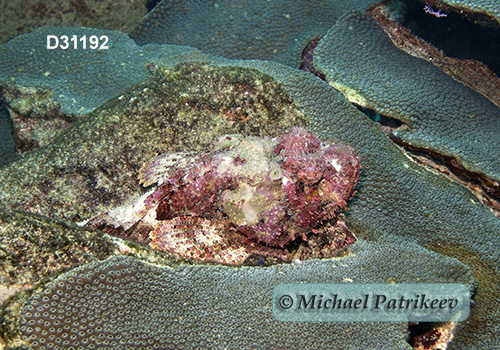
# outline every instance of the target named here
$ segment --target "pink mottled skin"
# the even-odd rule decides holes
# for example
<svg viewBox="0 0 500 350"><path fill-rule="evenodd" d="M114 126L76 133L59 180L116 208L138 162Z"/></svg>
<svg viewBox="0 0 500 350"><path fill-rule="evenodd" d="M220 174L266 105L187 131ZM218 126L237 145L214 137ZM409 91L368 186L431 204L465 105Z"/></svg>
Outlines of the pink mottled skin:
<svg viewBox="0 0 500 350"><path fill-rule="evenodd" d="M188 162L185 167L179 166L173 173L145 202L149 203L159 203L156 210L157 220L166 220L185 215L208 218L215 223L239 232L245 235L251 240L269 246L283 247L299 237L306 240L306 234L312 232L325 221L333 218L338 210L345 206L347 199L351 196L359 177L360 164L359 159L350 147L342 144L332 144L322 143L320 139L304 128L294 128L277 140L272 153L268 159L263 159L264 164L278 164L281 174L277 177L266 172L264 179L241 175L245 171L238 171L238 167L244 167L247 162L242 153L232 153L231 170L222 166L225 157L230 158L228 151L223 149L200 157L195 162ZM232 203L233 207L244 208L252 203L251 209L241 209L243 214L250 212L255 215L251 223L245 224L232 222L229 214L224 211L227 203L240 193L235 191L242 185L253 189L252 195L257 199L258 206L242 195L241 200ZM142 171L149 171L147 165ZM154 161L149 164L155 165Z"/></svg>
<svg viewBox="0 0 500 350"><path fill-rule="evenodd" d="M359 177L360 164L359 159L350 147L343 145L322 145L320 140L314 135L305 129L295 128L288 134L284 136L274 150L284 157L282 164L284 175L289 180L284 186L284 190L287 194L289 205L289 210L294 213L292 217L298 228L310 231L320 224L325 218L330 216L332 212L345 205L346 201L352 193Z"/></svg>
<svg viewBox="0 0 500 350"><path fill-rule="evenodd" d="M139 179L144 186L155 186L152 192L110 212L101 215L89 221L89 227L103 229L110 233L138 241L158 250L174 254L184 259L227 264L241 264L252 258L265 258L287 261L311 257L329 257L355 241L355 237L344 224L339 213L353 192L359 177L360 165L359 159L349 146L339 143L326 143L304 128L293 128L286 134L276 139L236 135L228 135L221 137L213 152L204 154L182 152L164 154L144 165L140 170ZM293 241L298 244L289 245Z"/></svg>

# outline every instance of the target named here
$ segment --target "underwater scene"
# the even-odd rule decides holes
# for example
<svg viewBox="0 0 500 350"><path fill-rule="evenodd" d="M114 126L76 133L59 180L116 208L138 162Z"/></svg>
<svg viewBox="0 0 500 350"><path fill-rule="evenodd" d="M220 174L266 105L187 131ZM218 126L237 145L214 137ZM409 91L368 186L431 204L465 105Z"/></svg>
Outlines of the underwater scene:
<svg viewBox="0 0 500 350"><path fill-rule="evenodd" d="M30 0L0 1L0 349L330 349L391 350L500 349L500 0L323 0L317 1L269 0Z"/></svg>

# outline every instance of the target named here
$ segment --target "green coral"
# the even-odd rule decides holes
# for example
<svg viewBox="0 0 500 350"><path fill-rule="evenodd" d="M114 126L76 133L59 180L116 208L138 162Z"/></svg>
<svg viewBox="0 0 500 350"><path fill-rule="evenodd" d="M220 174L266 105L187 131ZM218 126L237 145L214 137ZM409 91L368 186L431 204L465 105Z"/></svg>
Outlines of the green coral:
<svg viewBox="0 0 500 350"><path fill-rule="evenodd" d="M251 1L241 0L226 0L214 1L198 0L180 1L164 0L157 5L154 10L139 23L129 35L140 45L151 43L195 46L207 53L219 55L229 58L269 60L294 67L299 67L303 50L311 40L322 37L341 15L352 10L365 10L379 1L373 0L311 0L306 2L283 0L255 0Z"/></svg>
<svg viewBox="0 0 500 350"><path fill-rule="evenodd" d="M497 156L500 152L500 109L486 98L454 80L429 62L409 55L396 47L378 24L366 14L352 13L338 21L321 41L315 51L314 63L316 68L324 73L328 82L337 89L343 92L350 101L373 110L381 115L399 120L405 125L392 131L393 135L403 143L448 158L452 158L456 166L474 175L478 174L497 184L493 192L499 191L500 171L500 160Z"/></svg>
<svg viewBox="0 0 500 350"><path fill-rule="evenodd" d="M9 350L16 341L22 341L39 350L58 348L64 349L107 345L124 349L178 348L191 349L227 348L232 349L253 348L255 344L267 349L282 349L291 345L300 348L309 348L314 338L314 349L376 349L383 348L407 350L411 348L407 342L408 327L406 323L384 323L280 322L273 318L271 305L273 287L280 283L343 283L348 279L356 283L412 282L421 279L438 283L465 282L471 288L472 271L456 260L435 254L413 244L392 239L382 242L360 242L354 248L353 254L340 260L308 260L299 265L277 265L269 267L240 267L196 265L166 266L156 261L148 262L129 257L113 257L78 268L35 290L20 301L14 300L8 307L22 309L21 315L13 319L18 325L9 322L3 332L9 336ZM61 327L71 341L67 344L58 332ZM60 321L45 315L63 315ZM405 262L406 269L401 268L401 261ZM380 257L379 252L384 252L384 258Z"/></svg>

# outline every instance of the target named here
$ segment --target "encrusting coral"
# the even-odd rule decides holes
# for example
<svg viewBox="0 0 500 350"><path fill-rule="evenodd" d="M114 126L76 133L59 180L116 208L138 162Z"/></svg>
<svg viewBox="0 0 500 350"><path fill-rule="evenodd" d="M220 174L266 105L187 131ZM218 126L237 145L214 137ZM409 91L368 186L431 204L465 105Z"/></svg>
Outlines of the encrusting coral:
<svg viewBox="0 0 500 350"><path fill-rule="evenodd" d="M500 109L483 96L473 91L451 78L433 65L421 59L410 56L396 47L374 20L364 13L351 13L340 20L319 43L314 52L314 67L325 75L327 80L333 87L343 92L350 101L363 107L372 109L381 115L398 120L402 125L391 129L391 138L404 145L438 155L435 157L443 159L460 173L465 173L469 177L479 178L489 192L495 194L500 192L500 165L498 158L500 139ZM366 41L363 45L353 44Z"/></svg>
<svg viewBox="0 0 500 350"><path fill-rule="evenodd" d="M159 184L151 193L126 207L122 207L90 221L87 225L106 229L113 233L118 228L127 230L140 221L150 234L142 240L154 248L179 255L184 258L232 264L243 263L250 255L267 256L290 261L291 257L286 246L299 238L307 242L309 236L319 236L322 241L313 256L331 256L344 246L352 244L355 239L337 214L352 194L359 178L360 162L349 145L322 143L319 138L304 128L295 127L288 133L279 138L245 137L238 135L226 135L221 137L214 151L208 154L170 153L161 156L141 167L139 178L144 186ZM332 230L337 233L331 237ZM304 252L299 249L299 256Z"/></svg>
<svg viewBox="0 0 500 350"><path fill-rule="evenodd" d="M290 66L298 67L301 61L300 53L307 43L314 39L322 37L341 15L349 11L357 10L361 11L377 3L377 0L328 0L300 2L285 0L256 0L252 1L240 0L224 0L213 2L202 0L176 1L166 0L160 2L149 15L145 17L130 33L130 37L141 46L150 43L184 45L199 48L204 52L229 58L269 60Z"/></svg>
<svg viewBox="0 0 500 350"><path fill-rule="evenodd" d="M74 269L10 303L9 310L20 310L20 318L3 320L4 334L9 338L10 349L35 349L39 350L90 349L148 350L153 349L309 349L314 338L314 349L378 349L407 350L411 349L406 341L408 326L404 323L281 322L272 317L271 298L273 287L280 283L341 283L347 277L356 283L363 282L381 283L385 281L412 282L420 278L438 283L471 281L472 272L457 260L438 255L411 243L399 244L390 239L383 241L360 241L352 247L354 254L337 261L318 259L307 260L298 265L284 264L263 267L184 264L177 266L162 264L148 256L148 262L132 257L116 256ZM401 268L401 260L407 261L409 268ZM385 252L382 260L379 255L380 250Z"/></svg>
<svg viewBox="0 0 500 350"><path fill-rule="evenodd" d="M0 68L0 95L11 116L18 150L24 152L48 145L59 135L72 126L76 121L100 106L111 98L119 96L135 85L150 78L146 64L156 56L167 57L194 51L194 48L151 45L140 47L126 35L120 31L104 30L92 28L76 27L71 29L72 37L106 37L110 41L108 49L95 50L72 46L69 50L55 49L51 50L47 49L47 37L62 37L69 34L67 28L43 27L31 33L21 35L0 46L0 54L2 61Z"/></svg>
<svg viewBox="0 0 500 350"><path fill-rule="evenodd" d="M294 125L303 125L301 116L307 116L307 127L324 140L340 139L352 146L361 158L363 170L358 192L350 202L345 221L360 239L349 249L354 253L340 260L321 261L324 270L307 270L306 265L315 261L269 267L280 276L284 269L294 268L284 281L315 282L330 281L331 274L357 282L472 281L471 276L442 263L459 259L472 268L479 285L470 319L456 330L449 349L494 348L498 329L499 271L497 246L500 221L466 189L412 162L390 142L377 125L369 120L326 83L306 72L263 61L230 61L197 53L184 56L180 67L178 59L166 62L163 77L152 85L143 85L113 101L65 134L54 143L27 156L1 172L2 204L11 207L21 207L73 222L80 221L109 210L142 191L136 179L141 165L164 151L196 150L207 153L213 138L203 136L205 131L210 131L210 136L235 133L276 137ZM202 278L196 273L185 273L190 285L207 292L204 297L218 303L212 317L199 309L211 311L209 307L197 306L195 315L186 313L184 302L174 279L167 279L160 298L146 290L139 274L133 279L141 282L136 291L146 298L145 305L166 313L179 312L184 321L163 319L155 325L166 336L176 340L186 335L192 323L210 331L229 348L241 348L229 342L249 338L244 344L263 344L260 339L271 339L269 348L300 347L303 340L316 339L315 348L373 348L408 349L407 328L403 325L398 333L389 332L385 325L372 328L366 324L343 324L339 330L332 323L320 331L323 338L315 336L318 325L303 331L294 323L290 333L282 329L284 323L272 323L271 315L254 320L248 317L249 308L256 310L269 308L268 299L259 294L260 305L240 304L242 314L234 314L234 304L224 307L229 316L220 318L220 297L213 298L213 288L202 288ZM232 271L246 270L257 277L269 268L254 267L202 266L191 265L208 272L206 279L220 284L219 275L225 279ZM241 278L255 289L220 288L231 296L225 300L245 300L245 296L258 294L262 284L245 276ZM125 319L122 328L110 330L109 337L134 337L138 323ZM94 330L96 325L74 313L67 322L77 321ZM188 349L207 339L205 334L192 334ZM212 319L222 320L226 337L213 327ZM175 294L169 300L179 304L161 305L169 291ZM97 310L89 309L89 315L103 319ZM114 300L123 300L122 294L111 292ZM227 324L230 317L241 320L239 324ZM170 325L179 326L179 334L169 330ZM137 304L131 302L130 309L136 316ZM255 331L255 325L265 325L262 332ZM69 341L68 348L79 345L78 341ZM209 125L222 125L215 133ZM308 236L308 244L320 234ZM160 320L140 313L147 320ZM243 285L239 282L226 285L230 287ZM89 298L91 307L95 305L95 298ZM391 343L391 339L397 339L399 347ZM387 246L397 237L402 240ZM201 226L204 218L195 218ZM353 265L341 269L350 260ZM277 333L268 337L266 330ZM433 250L432 254L417 244ZM102 304L112 305L110 298Z"/></svg>

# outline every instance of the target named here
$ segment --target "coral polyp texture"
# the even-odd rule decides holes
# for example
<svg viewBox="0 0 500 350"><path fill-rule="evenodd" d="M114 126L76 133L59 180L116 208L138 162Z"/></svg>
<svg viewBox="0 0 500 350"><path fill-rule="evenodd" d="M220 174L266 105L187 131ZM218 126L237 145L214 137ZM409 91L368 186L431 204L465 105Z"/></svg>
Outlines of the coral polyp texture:
<svg viewBox="0 0 500 350"><path fill-rule="evenodd" d="M341 260L308 260L299 265L284 264L265 267L245 266L237 268L220 265L163 265L157 261L150 263L132 257L116 256L77 268L10 302L8 310L19 310L19 316L3 320L2 332L9 341L9 349L55 350L60 349L256 349L378 349L407 350L412 349L406 341L409 326L404 323L390 323L282 322L274 319L270 305L273 288L280 283L343 283L347 277L352 281L378 283L386 281L411 282L420 279L441 283L470 281L473 272L457 261L428 251L417 245L386 240L382 242L363 241L353 246L353 254ZM403 260L408 264L403 270L399 262ZM379 255L380 250L385 252L382 260Z"/></svg>
<svg viewBox="0 0 500 350"><path fill-rule="evenodd" d="M140 45L151 43L164 44L187 45L202 49L204 52L231 58L272 60L279 63L297 67L300 65L300 54L309 41L323 36L342 14L352 10L364 10L378 2L377 0L328 0L300 2L285 0L256 0L252 1L238 0L207 1L203 0L177 1L163 0L133 30L129 35Z"/></svg>
<svg viewBox="0 0 500 350"><path fill-rule="evenodd" d="M354 237L337 214L352 194L359 178L360 160L349 146L342 144L322 143L320 139L304 128L296 127L280 138L246 137L238 134L221 136L213 152L207 154L169 153L158 157L141 168L139 178L143 185L148 186L157 183L158 187L150 194L125 208L119 208L102 217L91 221L90 225L102 226L102 219L110 228L106 228L112 233L116 228L129 229L140 220L151 227L149 235L144 241L154 248L197 260L234 264L239 264L252 255L273 257L283 260L290 260L291 256L285 246L296 239L306 241L310 235L321 236L321 242L314 256L327 256L355 241ZM332 230L340 233L344 239L332 242ZM333 244L337 249L324 249ZM305 252L300 249L299 256Z"/></svg>
<svg viewBox="0 0 500 350"><path fill-rule="evenodd" d="M376 22L364 13L352 13L340 19L337 23L322 39L314 51L314 67L324 73L330 85L342 92L350 101L366 108L372 109L381 115L395 119L405 124L392 130L391 136L402 144L434 154L444 159L462 172L468 173L484 182L484 186L492 193L500 193L500 164L498 156L500 152L500 109L486 98L454 80L445 74L438 68L423 60L406 54L395 46Z"/></svg>
<svg viewBox="0 0 500 350"><path fill-rule="evenodd" d="M139 85L95 110L48 146L34 151L0 170L0 202L8 208L20 208L70 222L80 222L112 210L142 195L141 207L150 193L139 184L137 177L143 164L165 152L200 152L200 156L211 152L220 135L239 134L278 137L294 126L306 126L324 141L339 139L350 145L360 157L363 169L356 195L349 202L345 217L346 225L355 232L358 241L349 247L351 254L338 259L307 260L299 264L280 264L270 267L191 264L183 273L188 287L181 290L177 278L163 274L161 280L168 284L158 296L156 284L137 272L132 278L137 285L125 310L134 318L115 318L119 326L106 333L106 341L125 339L133 345L136 334L154 339L161 336L185 349L218 347L209 341L224 342L227 348L311 348L311 338L316 349L409 349L407 325L369 324L316 324L275 322L269 311L269 299L263 298L262 275L273 270L268 287L280 281L322 283L335 281L372 282L477 282L470 319L456 327L448 349L493 349L498 347L500 298L499 219L464 187L415 163L396 147L378 125L370 120L328 84L312 74L271 62L231 60L194 52L181 56L166 57L152 80ZM58 329L43 313L68 313L66 321L74 325L64 348L90 348L85 342L102 333L91 317L107 326L107 319L96 307L95 294L104 299L98 303L105 307L122 300L128 281L111 280L110 293L104 290L79 294L87 306L75 312L63 310L67 306L62 301L39 315L13 305L3 315L1 323L6 324L9 318L24 317L27 323L12 322L12 331L0 328L8 342L7 348L16 348L12 335L29 322L40 322L44 328L22 328L24 336L56 341ZM181 244L204 243L204 237L191 234L194 228L208 224L203 217L185 215L163 222ZM241 233L209 238L228 245L228 238L247 240L238 247L260 244L271 255L282 247L263 245ZM151 227L142 230L150 217L144 217L125 233L134 239L150 239ZM324 230L332 240L324 249L332 249L342 240L341 227L325 225ZM95 281L96 263L71 273ZM143 257L146 251L167 259L171 253L161 253L135 243L139 250L129 254ZM190 292L213 304L201 303L187 311ZM310 248L324 233L308 234L305 248ZM135 271L142 269L127 258L123 263ZM470 266L473 272L452 268L461 263ZM229 293L228 298L214 297L215 290ZM230 278L241 271L246 271L238 281ZM33 302L32 307L44 307L44 300ZM257 298L258 303L249 303L248 296ZM88 335L77 339L82 328ZM205 251L197 246L192 255ZM158 316L176 313L172 319ZM133 346L141 348L142 337ZM210 271L205 276L195 271ZM322 269L309 268L317 263ZM353 26L353 32L364 28Z"/></svg>
<svg viewBox="0 0 500 350"><path fill-rule="evenodd" d="M490 0L477 0L473 1L467 0L442 0L439 1L445 4L456 8L464 12L464 11L468 12L469 11L473 13L490 16L500 23L500 5L498 1Z"/></svg>
<svg viewBox="0 0 500 350"><path fill-rule="evenodd" d="M149 78L147 67L148 60L158 56L164 57L194 51L194 48L151 45L140 47L124 33L117 31L78 27L72 28L42 27L31 33L19 36L0 46L0 55L2 62L0 69L0 94L10 112L19 150L23 152L47 145L67 129L72 126L77 119L95 109L111 98L120 95L133 86ZM108 48L99 50L85 49L74 43L68 50L58 49L47 49L47 41L50 36L58 38L65 36L82 38L93 37L108 38Z"/></svg>

